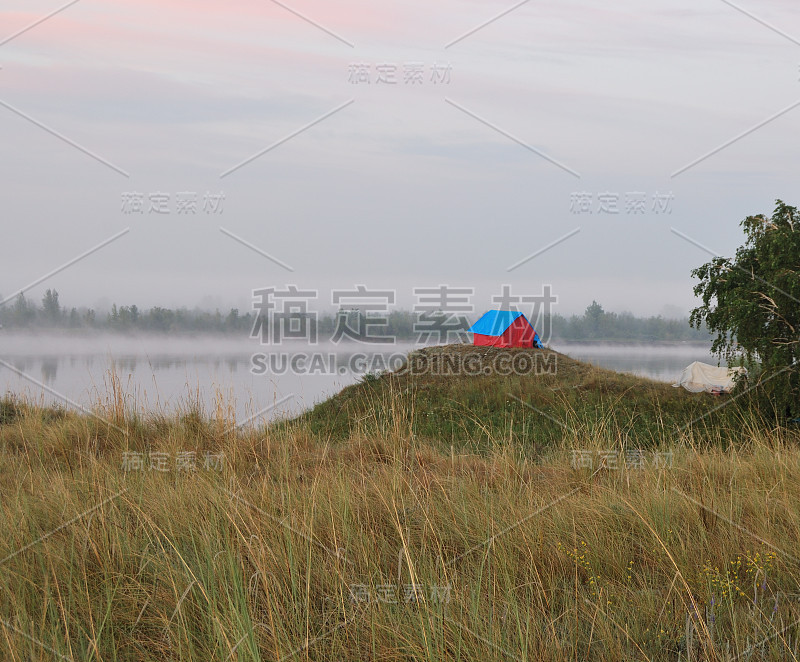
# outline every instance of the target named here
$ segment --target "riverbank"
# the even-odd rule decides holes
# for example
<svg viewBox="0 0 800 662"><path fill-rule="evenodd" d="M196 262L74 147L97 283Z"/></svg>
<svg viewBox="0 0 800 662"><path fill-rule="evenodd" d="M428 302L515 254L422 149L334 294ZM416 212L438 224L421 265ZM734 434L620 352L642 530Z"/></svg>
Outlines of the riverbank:
<svg viewBox="0 0 800 662"><path fill-rule="evenodd" d="M713 398L532 350L482 351L475 365L467 347L426 350L400 374L367 377L301 416L265 427L244 425L221 398L210 412L191 405L175 415L134 416L128 411L118 382L90 415L5 400L0 408L0 654L3 659L147 660L376 659L662 660L693 659L789 659L797 653L800 582L800 455L797 433L763 424L731 399ZM501 355L516 357L517 370L506 374ZM443 374L446 368L477 374Z"/></svg>

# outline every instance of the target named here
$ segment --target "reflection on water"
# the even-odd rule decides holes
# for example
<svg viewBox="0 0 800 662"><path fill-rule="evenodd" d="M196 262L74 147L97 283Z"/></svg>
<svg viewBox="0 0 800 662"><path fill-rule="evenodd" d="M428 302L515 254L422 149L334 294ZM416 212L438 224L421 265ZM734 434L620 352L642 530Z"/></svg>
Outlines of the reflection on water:
<svg viewBox="0 0 800 662"><path fill-rule="evenodd" d="M402 358L413 346L399 343L388 351L375 352L373 345L319 346L282 346L279 351L289 356L275 363L288 369L253 374L253 354L265 354L265 348L250 339L214 338L174 338L106 336L81 337L11 336L0 333L0 360L16 370L0 364L0 395L10 390L36 402L57 403L69 399L87 407L107 399L111 392L112 370L127 397L128 406L142 412L174 410L198 401L207 412L213 412L219 399L232 404L240 421L268 408L272 418L300 412L360 379L364 372L389 363L390 358ZM306 370L293 370L292 357L311 352L323 354L328 360L316 368L300 365ZM384 358L375 364L374 357Z"/></svg>
<svg viewBox="0 0 800 662"><path fill-rule="evenodd" d="M143 369L156 373L173 371L193 366L206 366L214 372L236 373L240 369L248 369L250 364L250 355L243 355L218 358L175 356L160 356L153 358L138 356L121 356L113 358L99 355L78 355L56 356L52 355L34 356L30 355L9 357L8 362L18 370L38 379L48 386L52 386L57 380L60 368L69 373L91 372L98 366L101 372L108 372L113 368L119 374L133 374Z"/></svg>
<svg viewBox="0 0 800 662"><path fill-rule="evenodd" d="M215 398L233 399L238 419L242 420L285 398L287 402L268 413L272 418L302 411L361 378L365 367L384 365L415 347L400 343L387 351L375 352L373 346L333 346L312 348L327 357L322 370L315 371L254 374L252 355L265 352L265 348L247 339L123 337L56 338L0 335L0 360L12 365L20 375L0 364L0 393L11 391L40 402L59 402L58 398L41 385L85 406L101 401L110 393L110 370L117 375L131 407L143 412L152 410L171 411L197 399L210 412L214 410ZM612 345L553 343L552 348L576 358L607 368L672 383L686 365L696 360L716 363L709 353L709 345ZM309 347L283 347L290 357L309 353ZM370 357L383 357L382 362L370 363Z"/></svg>

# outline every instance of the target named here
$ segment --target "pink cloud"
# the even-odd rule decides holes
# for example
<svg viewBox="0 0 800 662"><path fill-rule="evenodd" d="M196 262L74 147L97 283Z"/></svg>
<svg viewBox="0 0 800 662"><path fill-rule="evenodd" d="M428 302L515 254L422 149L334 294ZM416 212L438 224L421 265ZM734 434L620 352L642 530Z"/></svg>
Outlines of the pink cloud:
<svg viewBox="0 0 800 662"><path fill-rule="evenodd" d="M117 39L148 44L168 41L175 47L207 46L223 42L233 47L242 41L263 44L293 38L298 49L348 47L310 23L316 23L352 42L365 35L378 39L396 30L402 18L370 3L343 2L337 3L285 1L285 5L307 17L307 21L269 0L244 0L233 7L214 0L159 2L155 0L140 0L133 4L119 0L111 0L100 6L76 4L21 35L13 42L17 48L33 48L78 45L82 48L100 40L121 47ZM12 11L4 14L4 30L10 35L44 16L48 12Z"/></svg>

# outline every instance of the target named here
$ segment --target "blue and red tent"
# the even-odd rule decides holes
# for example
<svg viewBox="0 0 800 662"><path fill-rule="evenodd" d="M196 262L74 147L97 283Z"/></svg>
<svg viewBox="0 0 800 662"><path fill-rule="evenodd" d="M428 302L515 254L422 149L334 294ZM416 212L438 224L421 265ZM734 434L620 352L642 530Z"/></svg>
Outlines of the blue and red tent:
<svg viewBox="0 0 800 662"><path fill-rule="evenodd" d="M467 331L474 333L473 344L477 346L512 347L543 347L538 334L523 314L517 311L489 310Z"/></svg>

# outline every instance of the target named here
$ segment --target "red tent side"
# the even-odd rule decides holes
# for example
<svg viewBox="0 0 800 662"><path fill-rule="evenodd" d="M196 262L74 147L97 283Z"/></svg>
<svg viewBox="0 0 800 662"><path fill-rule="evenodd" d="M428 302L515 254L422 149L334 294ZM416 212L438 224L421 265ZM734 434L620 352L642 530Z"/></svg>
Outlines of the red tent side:
<svg viewBox="0 0 800 662"><path fill-rule="evenodd" d="M532 347L535 333L534 329L524 317L520 316L510 325L506 332L511 334L509 347Z"/></svg>
<svg viewBox="0 0 800 662"><path fill-rule="evenodd" d="M477 333L473 334L473 344L477 346L510 347L508 338L506 336L509 330L507 330L502 336L491 336Z"/></svg>
<svg viewBox="0 0 800 662"><path fill-rule="evenodd" d="M477 333L473 334L473 344L476 346L489 346L506 348L515 347L532 347L535 334L535 330L533 328L524 317L520 316L499 336L491 336Z"/></svg>

